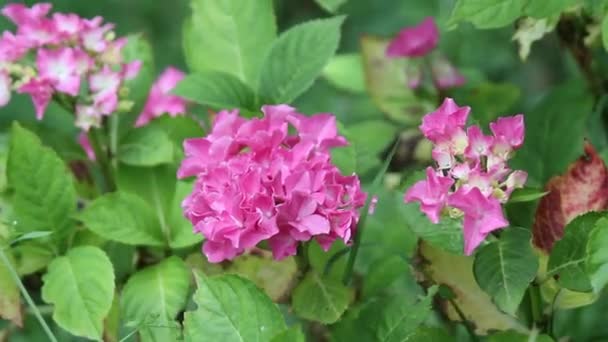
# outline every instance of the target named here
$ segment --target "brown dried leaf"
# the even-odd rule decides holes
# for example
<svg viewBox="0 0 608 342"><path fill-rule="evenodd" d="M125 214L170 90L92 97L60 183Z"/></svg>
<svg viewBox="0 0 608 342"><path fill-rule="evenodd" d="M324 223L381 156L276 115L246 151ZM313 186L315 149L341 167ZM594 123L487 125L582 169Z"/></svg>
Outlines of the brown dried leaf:
<svg viewBox="0 0 608 342"><path fill-rule="evenodd" d="M564 175L554 177L550 179L545 188L549 193L540 200L536 213L533 228L533 241L535 246L547 252L551 251L555 242L563 237L565 227L573 218L590 211L598 211L608 208L608 170L604 162L590 143L586 142L584 148L584 155L570 165L567 171Z"/></svg>

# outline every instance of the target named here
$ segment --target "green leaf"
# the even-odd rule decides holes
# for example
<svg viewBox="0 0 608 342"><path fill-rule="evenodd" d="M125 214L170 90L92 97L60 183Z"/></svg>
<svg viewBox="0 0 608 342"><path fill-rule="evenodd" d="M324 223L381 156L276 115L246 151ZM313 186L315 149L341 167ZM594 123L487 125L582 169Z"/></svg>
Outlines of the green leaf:
<svg viewBox="0 0 608 342"><path fill-rule="evenodd" d="M408 85L408 81L406 71L408 67L412 67L412 63L417 63L411 60L387 58L385 52L390 40L371 36L365 36L361 38L362 58L368 92L376 105L391 119L405 124L418 125L422 115L430 111L434 108L434 104L429 101L425 101L415 95L413 90Z"/></svg>
<svg viewBox="0 0 608 342"><path fill-rule="evenodd" d="M147 267L131 276L127 282L122 292L121 301L122 312L124 320L138 323L138 325L143 325L144 334L155 336L157 340L168 340L177 331L166 326L174 323L179 312L184 309L188 299L190 280L190 272L186 265L180 258L172 256L155 265ZM143 323L154 321L158 327L146 327Z"/></svg>
<svg viewBox="0 0 608 342"><path fill-rule="evenodd" d="M185 24L183 36L184 52L187 64L191 70L196 72L211 71L220 71L231 74L251 86L255 86L263 59L276 37L276 26L272 0L243 1L239 0L191 0L192 16Z"/></svg>
<svg viewBox="0 0 608 342"><path fill-rule="evenodd" d="M11 132L11 137L7 165L8 179L15 191L12 202L15 219L17 221L16 228L19 232L46 231L54 231L53 238L63 244L66 236L70 233L74 226L71 216L76 211L76 194L72 178L64 163L54 151L41 145L40 140L31 132L21 127L18 123L14 123Z"/></svg>
<svg viewBox="0 0 608 342"><path fill-rule="evenodd" d="M155 126L146 126L146 127L135 129L122 140L118 148L118 159L124 163L129 165L140 166L152 166L169 163L173 162L174 152L174 146L167 133L161 129Z"/></svg>
<svg viewBox="0 0 608 342"><path fill-rule="evenodd" d="M168 242L169 246L174 249L186 247L202 241L202 235L193 233L192 224L185 218L180 204L192 190L192 184L188 182L177 181L175 177L175 167L171 165L163 165L151 168L126 166L122 165L119 170L117 180L119 190L135 195L146 201L154 213L158 227L162 233L164 240Z"/></svg>
<svg viewBox="0 0 608 342"><path fill-rule="evenodd" d="M602 38L602 42L605 49L608 50L608 15L606 15L603 19L601 24Z"/></svg>
<svg viewBox="0 0 608 342"><path fill-rule="evenodd" d="M435 327L431 327L421 326L404 341L410 342L408 341L414 342L418 341L431 342L449 342L456 341L455 337L450 335L443 329Z"/></svg>
<svg viewBox="0 0 608 342"><path fill-rule="evenodd" d="M455 6L450 19L447 25L453 25L460 21L466 20L474 24L477 28L484 29L503 27L511 23L516 19L523 15L523 9L529 0L458 0Z"/></svg>
<svg viewBox="0 0 608 342"><path fill-rule="evenodd" d="M547 269L547 276L560 276L557 280L559 285L568 289L580 292L588 292L592 290L592 285L586 269L587 247L589 236L597 221L603 216L598 213L592 212L577 217L564 227L564 236L556 242L550 254Z"/></svg>
<svg viewBox="0 0 608 342"><path fill-rule="evenodd" d="M557 87L541 100L541 101L533 110L524 116L526 131L525 143L511 161L512 168L527 170L529 177L527 186L536 187L541 187L553 176L562 173L572 161L578 158L582 151L585 133L585 125L588 116L592 111L593 100L591 95L581 83L573 82Z"/></svg>
<svg viewBox="0 0 608 342"><path fill-rule="evenodd" d="M179 83L173 93L196 103L207 105L215 109L229 109L240 108L255 111L255 95L252 89L234 75L222 72L214 71L208 71L188 75Z"/></svg>
<svg viewBox="0 0 608 342"><path fill-rule="evenodd" d="M517 310L530 283L535 278L539 265L538 260L530 244L531 234L529 230L517 227L510 227L502 232L500 239L484 246L476 253L473 268L476 281L483 290L490 295L497 306L502 310L510 314L514 315Z"/></svg>
<svg viewBox="0 0 608 342"><path fill-rule="evenodd" d="M254 282L259 288L263 289L270 299L276 302L288 295L292 287L298 273L297 265L293 257L289 257L279 261L274 260L271 254L264 253L260 255L249 254L241 256L233 261L226 269L225 273L231 273L236 274Z"/></svg>
<svg viewBox="0 0 608 342"><path fill-rule="evenodd" d="M51 262L55 255L52 246L47 243L39 241L27 241L12 248L12 253L15 259L18 273L22 276L31 274L39 271L47 266Z"/></svg>
<svg viewBox="0 0 608 342"><path fill-rule="evenodd" d="M185 341L221 340L226 342L239 341L268 341L274 336L283 331L286 327L281 313L275 304L251 282L234 275L227 275L208 277L195 273L196 281L199 287L193 297L198 307L195 311L189 311L185 312L184 327Z"/></svg>
<svg viewBox="0 0 608 342"><path fill-rule="evenodd" d="M46 237L52 234L54 232L50 231L31 231L33 232L28 232L19 236L15 239L10 242L11 245L15 244L18 242L30 240L39 239Z"/></svg>
<svg viewBox="0 0 608 342"><path fill-rule="evenodd" d="M147 39L141 34L132 34L127 37L127 43L123 49L122 54L125 62L130 62L136 60L141 61L141 67L139 72L135 78L130 80L125 81L125 85L129 90L129 99L131 99L141 106L143 106L143 102L147 97L156 76L156 72L152 47Z"/></svg>
<svg viewBox="0 0 608 342"><path fill-rule="evenodd" d="M510 112L512 107L517 103L521 96L521 91L519 87L510 83L499 83L483 82L468 88L460 88L456 90L457 98L457 103L465 103L475 110L471 114L475 121L477 121L481 127L487 127L489 123L495 120L500 116Z"/></svg>
<svg viewBox="0 0 608 342"><path fill-rule="evenodd" d="M348 0L315 0L319 6L320 6L328 12L332 13L336 13L341 6L345 4Z"/></svg>
<svg viewBox="0 0 608 342"><path fill-rule="evenodd" d="M366 149L370 154L377 155L387 150L392 144L396 138L399 128L399 127L384 120L369 120L348 126L348 131L347 133L349 140L361 144L365 144Z"/></svg>
<svg viewBox="0 0 608 342"><path fill-rule="evenodd" d="M383 290L390 286L394 282L404 273L409 271L409 264L400 256L394 255L380 260L371 266L369 272L366 276L363 284L362 295L365 297L371 297L378 294Z"/></svg>
<svg viewBox="0 0 608 342"><path fill-rule="evenodd" d="M403 205L402 210L406 221L410 229L420 238L439 248L452 253L459 254L463 254L463 246L462 221L457 219L444 218L437 224L432 223L427 216L422 213L419 208L419 204L415 203L410 203Z"/></svg>
<svg viewBox="0 0 608 342"><path fill-rule="evenodd" d="M265 59L261 69L260 80L258 92L263 100L268 103L290 103L310 87L337 50L340 38L340 28L344 20L343 15L329 19L313 20L293 27L284 33L276 40Z"/></svg>
<svg viewBox="0 0 608 342"><path fill-rule="evenodd" d="M104 195L91 202L89 205L78 217L85 225L89 229L101 236L107 239L131 245L163 246L165 242L158 223L155 219L156 215L149 205L141 198L133 194L122 192L117 192Z"/></svg>
<svg viewBox="0 0 608 342"><path fill-rule="evenodd" d="M343 54L334 56L325 67L323 71L323 77L334 86L340 89L356 93L364 93L366 89L365 82L365 76L363 72L363 65L361 56L358 54Z"/></svg>
<svg viewBox="0 0 608 342"><path fill-rule="evenodd" d="M608 282L608 248L605 247L608 246L608 218L601 218L596 223L589 236L586 249L586 270L595 292L600 292Z"/></svg>
<svg viewBox="0 0 608 342"><path fill-rule="evenodd" d="M541 1L535 0L528 0L527 5L524 10L526 16L527 15L536 18L546 18L551 16L560 14L563 11L567 9L580 3L580 0L545 0Z"/></svg>
<svg viewBox="0 0 608 342"><path fill-rule="evenodd" d="M351 291L338 280L329 278L323 278L315 272L311 270L294 290L292 296L292 304L294 312L298 317L326 324L330 324L339 320L348 307L351 296Z"/></svg>
<svg viewBox="0 0 608 342"><path fill-rule="evenodd" d="M0 240L0 249L0 253L5 254L0 259L0 318L5 319L18 326L22 326L23 320L21 306L21 297L19 289L11 272L6 263L8 263L15 269L16 264L10 250L5 248Z"/></svg>
<svg viewBox="0 0 608 342"><path fill-rule="evenodd" d="M526 187L519 189L515 189L511 195L508 202L510 203L529 202L534 201L543 197L549 193L539 189Z"/></svg>
<svg viewBox="0 0 608 342"><path fill-rule="evenodd" d="M271 339L271 342L307 342L304 334L302 331L300 326L293 326L289 328L278 334Z"/></svg>
<svg viewBox="0 0 608 342"><path fill-rule="evenodd" d="M391 141L394 137L394 128L379 120L377 121L368 121L362 125L356 125L350 126L355 128L353 132L339 124L339 131L349 142L348 146L336 148L331 151L332 161L340 170L342 174L348 175L354 173L362 175L370 171L376 167L380 166L381 162L378 156L380 150L379 146ZM382 131L386 130L392 134L383 132L384 136L370 139L374 141L370 146L368 143L370 135L366 131L369 127L373 130Z"/></svg>
<svg viewBox="0 0 608 342"><path fill-rule="evenodd" d="M54 321L64 329L75 335L92 339L101 340L103 332L103 320L110 311L114 295L114 276L111 262L102 250L96 247L86 246L71 249L66 255L56 258L49 266L48 271L43 277L42 298L45 302L54 305L53 316Z"/></svg>
<svg viewBox="0 0 608 342"><path fill-rule="evenodd" d="M423 299L412 305L404 305L403 301L392 298L381 301L372 306L362 313L362 317L367 318L368 322L376 338L375 341L387 342L408 341L416 332L419 326L427 320L432 312L432 301L434 296L437 291L437 286L429 288L428 294Z"/></svg>

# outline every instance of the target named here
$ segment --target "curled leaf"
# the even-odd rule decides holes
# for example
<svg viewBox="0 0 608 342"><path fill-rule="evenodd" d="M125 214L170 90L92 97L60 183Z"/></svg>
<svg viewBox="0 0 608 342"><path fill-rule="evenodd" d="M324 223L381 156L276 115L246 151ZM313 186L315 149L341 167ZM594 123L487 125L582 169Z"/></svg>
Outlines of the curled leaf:
<svg viewBox="0 0 608 342"><path fill-rule="evenodd" d="M564 175L551 178L544 189L549 193L540 200L536 213L533 229L533 240L535 245L542 250L550 252L555 242L563 237L565 225L578 216L590 211L599 211L608 208L608 170L605 164L592 145L587 142L584 147L584 155L570 165L567 171Z"/></svg>

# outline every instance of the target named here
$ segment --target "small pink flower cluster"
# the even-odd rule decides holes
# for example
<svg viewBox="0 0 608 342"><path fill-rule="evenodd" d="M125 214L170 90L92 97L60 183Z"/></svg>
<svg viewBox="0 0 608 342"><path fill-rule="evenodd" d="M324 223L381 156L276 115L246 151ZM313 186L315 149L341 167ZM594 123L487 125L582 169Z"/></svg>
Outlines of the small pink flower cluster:
<svg viewBox="0 0 608 342"><path fill-rule="evenodd" d="M167 67L161 74L152 86L145 105L135 124L136 127L144 126L153 119L167 113L173 117L180 115L185 114L187 105L187 101L181 97L169 94L185 76L183 72L173 67Z"/></svg>
<svg viewBox="0 0 608 342"><path fill-rule="evenodd" d="M206 238L203 251L212 263L231 259L267 239L275 258L279 259L296 254L297 243L315 238L326 251L337 238L349 243L355 231L359 216L358 209L364 205L366 195L362 190L357 175L342 176L337 167L331 163L330 148L348 145L345 138L338 135L335 117L330 114L318 114L310 117L297 113L294 108L284 105L262 107L264 117L247 120L238 116L237 110L220 112L215 119L211 133L204 138L189 139L184 142L186 157L177 173L180 178L197 176L194 190L183 202L185 216L193 223L195 232L202 233Z"/></svg>
<svg viewBox="0 0 608 342"><path fill-rule="evenodd" d="M507 163L513 152L523 144L524 136L524 123L522 114L510 117L503 117L490 124L491 136L486 136L479 127L474 125L464 129L470 108L460 107L448 97L437 110L425 116L420 128L425 137L434 144L432 155L437 164L437 169L427 168L426 179L415 183L406 193L404 199L406 203L415 201L420 203L420 208L433 223L438 223L443 212L448 212L452 217L464 215L464 252L469 256L490 232L505 227L509 224L503 214L501 204L506 202L514 189L522 187L527 179L527 173L519 170L513 171L508 168Z"/></svg>
<svg viewBox="0 0 608 342"><path fill-rule="evenodd" d="M120 91L123 82L136 76L141 66L140 60L124 64L121 52L126 43L126 38L114 39L113 24L103 22L103 18L84 19L74 14L53 13L52 17L47 17L52 7L50 3L40 3L29 8L21 4L9 4L2 9L2 14L13 22L17 27L16 33L5 31L0 39L0 107L9 103L11 88L30 95L35 106L37 118L42 119L47 106L53 96L66 96L74 100L76 115L76 125L84 130L100 125L102 116L108 115L116 111L121 104ZM28 57L30 51L34 51L33 64ZM86 79L86 89L82 89L84 84Z"/></svg>
<svg viewBox="0 0 608 342"><path fill-rule="evenodd" d="M386 56L390 58L409 58L424 57L432 53L435 49L439 41L439 30L433 18L429 16L418 25L413 27L407 27L400 31L395 38L391 40L386 50ZM430 58L430 74L434 84L439 89L445 89L460 86L464 84L466 80L450 62L448 59L438 53ZM421 85L424 74L424 69L428 65L424 63L418 63L411 59L406 72L408 80L408 86L413 89L417 88Z"/></svg>

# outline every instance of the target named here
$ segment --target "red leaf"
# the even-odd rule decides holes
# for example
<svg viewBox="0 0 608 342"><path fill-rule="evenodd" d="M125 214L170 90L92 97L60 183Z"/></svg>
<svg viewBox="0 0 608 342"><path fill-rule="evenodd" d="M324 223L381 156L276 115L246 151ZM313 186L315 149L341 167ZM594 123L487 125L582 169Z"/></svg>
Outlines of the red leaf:
<svg viewBox="0 0 608 342"><path fill-rule="evenodd" d="M584 149L585 154L569 166L567 172L563 175L551 178L545 188L549 193L541 199L536 212L533 230L533 242L539 248L548 252L552 249L554 243L563 237L565 227L573 218L590 211L598 211L608 208L608 170L604 162L590 143L586 142Z"/></svg>

